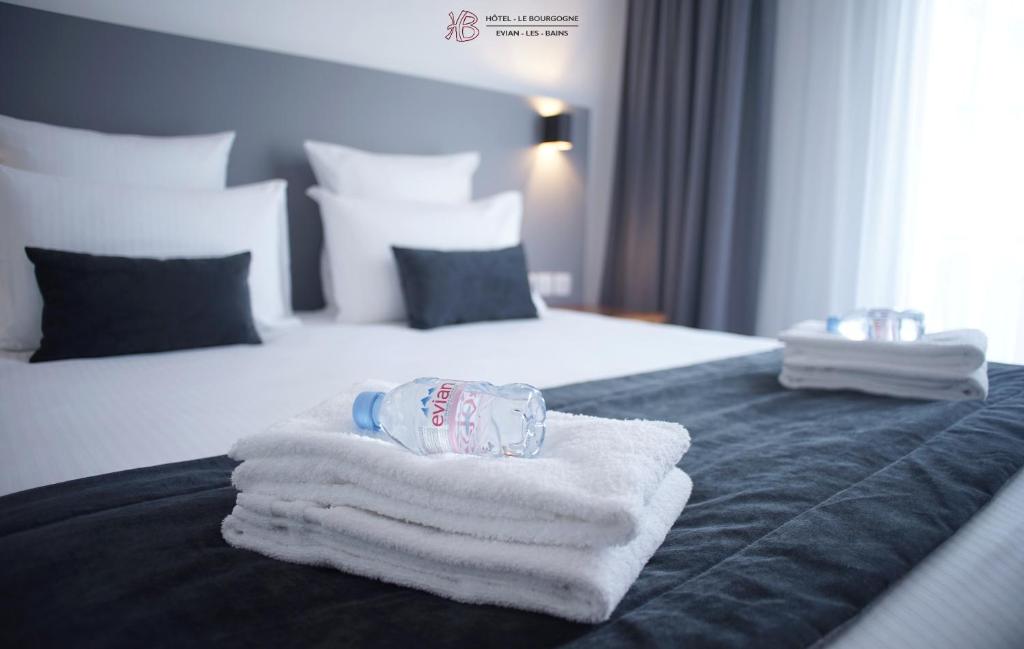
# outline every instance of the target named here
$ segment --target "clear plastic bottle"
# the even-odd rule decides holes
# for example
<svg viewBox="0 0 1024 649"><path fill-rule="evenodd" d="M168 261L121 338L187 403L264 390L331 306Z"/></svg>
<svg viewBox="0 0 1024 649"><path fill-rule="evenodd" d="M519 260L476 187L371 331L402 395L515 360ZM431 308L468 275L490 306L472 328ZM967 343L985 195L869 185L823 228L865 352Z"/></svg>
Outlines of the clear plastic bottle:
<svg viewBox="0 0 1024 649"><path fill-rule="evenodd" d="M353 405L353 418L359 429L381 431L396 442L417 454L454 453L501 456L530 457L537 455L544 440L546 407L540 390L526 384L496 386L490 383L420 378L387 392L363 392L358 395Z"/></svg>
<svg viewBox="0 0 1024 649"><path fill-rule="evenodd" d="M871 309L857 309L846 314L842 317L832 316L828 318L827 328L829 332L837 333L849 339L861 341L865 340L896 341L908 342L918 340L924 333L924 315L919 311L912 310L898 311L887 308L873 308Z"/></svg>

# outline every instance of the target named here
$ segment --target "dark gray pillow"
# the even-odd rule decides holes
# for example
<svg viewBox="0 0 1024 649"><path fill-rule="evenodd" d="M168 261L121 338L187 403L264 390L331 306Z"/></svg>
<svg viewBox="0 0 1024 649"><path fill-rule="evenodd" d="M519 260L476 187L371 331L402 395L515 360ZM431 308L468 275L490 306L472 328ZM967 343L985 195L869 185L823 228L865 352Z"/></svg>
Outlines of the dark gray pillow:
<svg viewBox="0 0 1024 649"><path fill-rule="evenodd" d="M247 252L219 258L157 259L100 256L27 247L26 254L32 262L43 300L41 345L29 362L156 352L235 344L257 344L261 342L252 319L248 280L251 253Z"/></svg>
<svg viewBox="0 0 1024 649"><path fill-rule="evenodd" d="M537 312L532 300L523 247L519 245L511 248L483 251L440 251L393 247L410 327L421 329L428 329L446 325L482 321L529 318L537 318Z"/></svg>

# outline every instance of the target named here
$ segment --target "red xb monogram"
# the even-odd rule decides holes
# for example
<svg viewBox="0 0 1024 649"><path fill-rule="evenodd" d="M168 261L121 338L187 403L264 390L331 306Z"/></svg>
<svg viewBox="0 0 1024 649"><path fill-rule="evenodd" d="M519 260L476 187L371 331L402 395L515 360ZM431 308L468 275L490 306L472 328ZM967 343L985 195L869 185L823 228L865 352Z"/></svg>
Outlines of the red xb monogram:
<svg viewBox="0 0 1024 649"><path fill-rule="evenodd" d="M456 19L454 12L449 12L450 23L447 28L445 39L450 40L454 34L456 42L465 42L473 40L479 36L480 30L476 26L478 18L474 13L467 10L462 10Z"/></svg>

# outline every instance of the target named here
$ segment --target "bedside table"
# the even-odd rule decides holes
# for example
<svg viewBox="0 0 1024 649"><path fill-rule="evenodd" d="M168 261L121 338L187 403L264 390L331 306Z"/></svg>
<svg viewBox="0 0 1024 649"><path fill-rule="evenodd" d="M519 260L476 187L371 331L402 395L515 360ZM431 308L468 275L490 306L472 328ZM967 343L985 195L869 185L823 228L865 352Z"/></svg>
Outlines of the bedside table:
<svg viewBox="0 0 1024 649"><path fill-rule="evenodd" d="M638 320L653 323L663 324L667 322L667 317L665 313L661 312L655 312L633 311L603 307L596 307L577 305L560 305L552 307L576 311L591 313L595 313L614 317Z"/></svg>

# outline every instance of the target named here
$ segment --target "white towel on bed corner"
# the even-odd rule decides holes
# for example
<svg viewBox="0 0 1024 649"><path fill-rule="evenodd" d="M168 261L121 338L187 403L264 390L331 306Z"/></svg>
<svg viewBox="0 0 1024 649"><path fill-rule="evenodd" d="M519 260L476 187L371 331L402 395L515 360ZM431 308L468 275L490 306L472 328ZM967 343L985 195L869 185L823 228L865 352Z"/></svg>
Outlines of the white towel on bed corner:
<svg viewBox="0 0 1024 649"><path fill-rule="evenodd" d="M988 382L986 358L987 338L983 332L971 329L957 330L927 334L915 342L880 341L855 341L827 331L825 322L812 320L799 323L778 336L785 344L780 382L785 387L795 389L856 390L873 394L906 398L953 400L986 399L988 391Z"/></svg>
<svg viewBox="0 0 1024 649"><path fill-rule="evenodd" d="M792 389L818 389L833 390L850 389L878 395L931 400L974 400L987 398L989 384L986 363L968 375L960 378L936 378L890 375L855 370L796 366L786 362L778 379L784 387Z"/></svg>
<svg viewBox="0 0 1024 649"><path fill-rule="evenodd" d="M667 422L610 420L549 411L546 438L539 457L530 459L492 458L452 455L422 457L391 443L358 434L351 420L351 404L358 391L391 388L381 383L365 383L333 398L307 412L272 427L269 431L239 440L228 455L244 462L233 472L233 484L243 492L319 504L350 506L409 522L490 539L582 546L625 544L638 534L646 503L689 447L689 435L684 427Z"/></svg>
<svg viewBox="0 0 1024 649"><path fill-rule="evenodd" d="M799 366L850 370L897 376L906 376L935 379L960 379L976 371L986 360L987 338L983 332L973 329L954 330L927 334L917 341L911 342L877 341L854 341L826 331L826 322L813 320L802 322L779 334L779 339L785 343L784 361Z"/></svg>
<svg viewBox="0 0 1024 649"><path fill-rule="evenodd" d="M222 525L223 537L233 546L253 550L277 559L304 564L326 566L392 583L417 588L466 603L487 603L542 612L582 622L602 622L611 614L678 517L691 493L692 483L682 470L672 469L640 513L635 538L626 545L598 548L565 547L487 540L406 523L350 507L324 507L311 503L282 501L257 494L239 493L238 504Z"/></svg>

